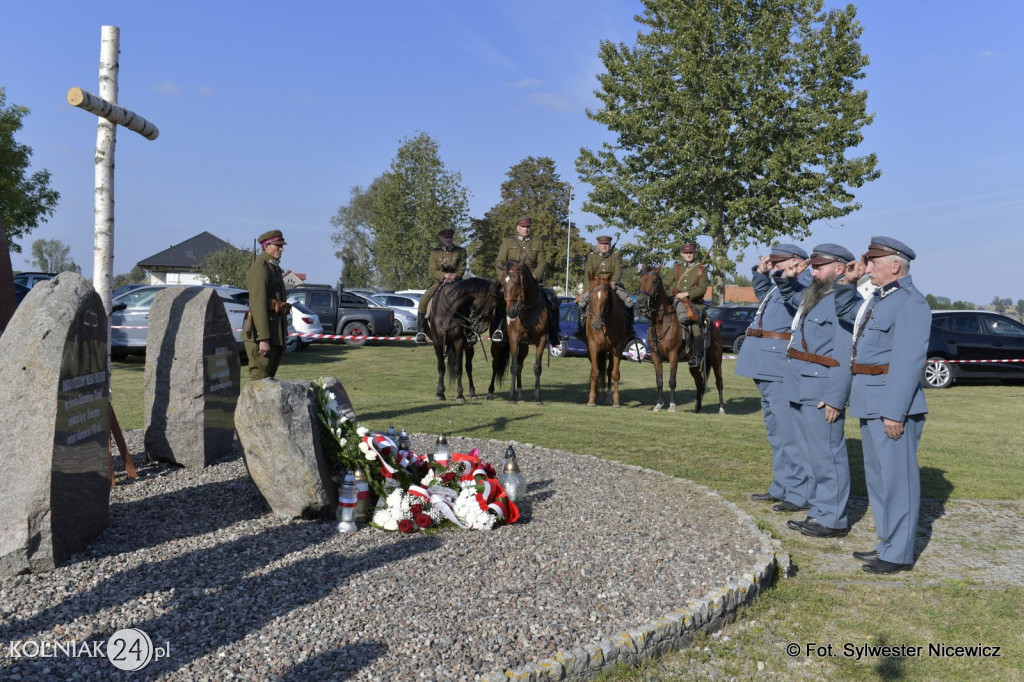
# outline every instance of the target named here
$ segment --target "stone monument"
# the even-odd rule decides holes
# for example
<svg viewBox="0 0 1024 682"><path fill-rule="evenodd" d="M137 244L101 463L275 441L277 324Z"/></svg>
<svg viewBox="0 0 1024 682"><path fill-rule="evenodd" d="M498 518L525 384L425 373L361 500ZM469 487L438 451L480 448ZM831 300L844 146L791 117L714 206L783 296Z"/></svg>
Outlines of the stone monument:
<svg viewBox="0 0 1024 682"><path fill-rule="evenodd" d="M109 461L109 380L107 350L109 324L101 300L89 283L77 273L65 272L33 288L16 311L0 341L0 444L0 574L9 575L53 569L103 531L108 522L110 486Z"/></svg>
<svg viewBox="0 0 1024 682"><path fill-rule="evenodd" d="M210 287L170 287L156 294L150 310L147 338L145 380L145 448L149 458L171 462L190 468L202 468L230 452L234 435L233 416L240 389L240 368L239 351L221 297Z"/></svg>
<svg viewBox="0 0 1024 682"><path fill-rule="evenodd" d="M317 414L316 384L312 381L282 381L266 378L248 384L241 394L235 416L235 424L242 447L248 472L264 499L275 514L288 518L310 518L335 515L338 503L338 486L333 476L332 466L321 447ZM355 415L344 389L336 378L324 379L326 387L336 395L343 413L355 420Z"/></svg>

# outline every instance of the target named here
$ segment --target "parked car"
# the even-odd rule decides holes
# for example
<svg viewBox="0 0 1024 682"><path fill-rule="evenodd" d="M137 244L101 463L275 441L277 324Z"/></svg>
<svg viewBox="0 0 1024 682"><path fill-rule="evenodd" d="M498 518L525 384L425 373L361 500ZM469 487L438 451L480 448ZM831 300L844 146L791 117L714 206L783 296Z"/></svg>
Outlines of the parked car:
<svg viewBox="0 0 1024 682"><path fill-rule="evenodd" d="M144 287L135 288L112 299L111 332L112 357L118 359L130 354L144 354L147 340L149 311L156 294L172 285L148 285ZM193 285L212 288L221 298L239 348L242 349L241 329L249 308L247 304L248 291L234 287L210 285Z"/></svg>
<svg viewBox="0 0 1024 682"><path fill-rule="evenodd" d="M26 287L29 289L33 288L36 283L56 277L56 273L32 272L20 272L14 275L13 279L15 283Z"/></svg>
<svg viewBox="0 0 1024 682"><path fill-rule="evenodd" d="M317 314L301 303L296 302L291 304L292 308L290 315L289 333L294 332L305 334L323 334L323 328ZM313 339L288 336L285 345L285 352L292 352L304 350L312 343Z"/></svg>
<svg viewBox="0 0 1024 682"><path fill-rule="evenodd" d="M730 348L734 353L738 353L745 339L746 330L755 317L758 307L754 305L725 305L708 308L706 312L710 320L718 327L723 343L723 348Z"/></svg>
<svg viewBox="0 0 1024 682"><path fill-rule="evenodd" d="M421 295L402 295L383 292L379 292L369 296L381 306L392 308L395 312L395 335L414 333L420 331L417 322L418 308Z"/></svg>
<svg viewBox="0 0 1024 682"><path fill-rule="evenodd" d="M558 357L567 356L588 356L588 350L586 342L574 337L574 335L578 327L578 304L574 302L565 302L560 305L559 314L559 326L560 334L564 337L562 343L549 349L552 356ZM638 314L635 319L635 330L638 337L641 341L642 349L640 353L640 358L636 358L629 347L623 352L623 356L629 359L641 361L650 356L650 348L646 338L650 322L647 318Z"/></svg>
<svg viewBox="0 0 1024 682"><path fill-rule="evenodd" d="M143 283L132 283L130 284L124 284L119 286L114 289L111 293L112 298L116 297L131 290L147 286L150 285Z"/></svg>
<svg viewBox="0 0 1024 682"><path fill-rule="evenodd" d="M964 379L1010 380L1024 379L1024 325L1008 316L988 311L933 311L932 323L926 364L923 373L923 385L932 388L947 388L957 381ZM961 361L989 361L985 362L944 362L948 360Z"/></svg>
<svg viewBox="0 0 1024 682"><path fill-rule="evenodd" d="M291 289L287 293L286 300L290 303L300 302L318 315L323 326L333 334L357 336L387 336L393 333L394 323L394 312L347 290L340 292L327 286L308 285ZM369 341L362 339L349 339L344 342L354 346L361 346Z"/></svg>
<svg viewBox="0 0 1024 682"><path fill-rule="evenodd" d="M21 302L31 289L30 288L16 282L14 284L14 305L16 309L19 306Z"/></svg>

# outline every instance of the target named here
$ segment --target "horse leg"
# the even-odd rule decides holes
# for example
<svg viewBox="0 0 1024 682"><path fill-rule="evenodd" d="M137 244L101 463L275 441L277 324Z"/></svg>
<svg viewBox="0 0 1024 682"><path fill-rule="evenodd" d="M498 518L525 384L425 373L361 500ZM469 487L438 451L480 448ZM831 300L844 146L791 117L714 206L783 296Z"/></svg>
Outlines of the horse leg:
<svg viewBox="0 0 1024 682"><path fill-rule="evenodd" d="M477 396L473 380L472 362L475 352L473 344L467 344L465 352L465 370L467 375L469 387L469 397L476 400Z"/></svg>
<svg viewBox="0 0 1024 682"><path fill-rule="evenodd" d="M716 356L712 358L712 366L715 377L715 381L719 399L719 414L722 415L726 414L723 395L722 360L722 354L720 346Z"/></svg>
<svg viewBox="0 0 1024 682"><path fill-rule="evenodd" d="M542 371L542 364L543 358L546 353L547 345L543 338L536 346L534 370L535 382L534 401L536 405L542 405L540 390L540 379Z"/></svg>
<svg viewBox="0 0 1024 682"><path fill-rule="evenodd" d="M600 352L593 348L588 348L591 364L589 391L587 406L592 407L596 406L596 399L598 383L601 372L601 361Z"/></svg>
<svg viewBox="0 0 1024 682"><path fill-rule="evenodd" d="M619 388L620 372L621 354L617 354L613 353L612 363L611 367L610 376L612 383L612 405L615 407L620 407L620 399Z"/></svg>
<svg viewBox="0 0 1024 682"><path fill-rule="evenodd" d="M661 412L663 405L663 384L664 380L663 375L664 364L659 351L655 350L652 355L652 363L654 367L656 379L656 403L652 409L655 412Z"/></svg>
<svg viewBox="0 0 1024 682"><path fill-rule="evenodd" d="M670 355L669 361L670 369L669 390L670 388L670 399L668 411L674 413L676 410L676 398L677 372L679 357L678 350L674 350Z"/></svg>
<svg viewBox="0 0 1024 682"><path fill-rule="evenodd" d="M462 379L464 358L465 351L464 347L465 345L462 339L455 340L456 356L456 363L455 372L457 391L456 402L465 402L463 383Z"/></svg>
<svg viewBox="0 0 1024 682"><path fill-rule="evenodd" d="M437 360L438 382L435 396L437 400L445 400L444 376L445 374L445 363L443 345L443 341L439 338L433 342Z"/></svg>
<svg viewBox="0 0 1024 682"><path fill-rule="evenodd" d="M699 413L702 409L702 402L704 393L706 389L706 383L704 373L700 367L693 367L689 367L690 373L694 380L696 389L696 398L695 402L694 413Z"/></svg>

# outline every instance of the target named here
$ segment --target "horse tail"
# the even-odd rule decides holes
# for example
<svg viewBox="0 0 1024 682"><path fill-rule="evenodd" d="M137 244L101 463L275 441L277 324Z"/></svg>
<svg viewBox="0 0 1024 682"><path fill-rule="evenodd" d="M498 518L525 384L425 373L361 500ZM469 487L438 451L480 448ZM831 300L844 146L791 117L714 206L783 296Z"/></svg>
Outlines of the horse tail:
<svg viewBox="0 0 1024 682"><path fill-rule="evenodd" d="M456 343L449 341L445 348L446 362L447 366L446 371L449 386L453 386L457 378L456 373L459 368L457 365L457 354Z"/></svg>
<svg viewBox="0 0 1024 682"><path fill-rule="evenodd" d="M511 349L506 336L506 341L499 344L492 344L492 377L499 387L502 384L510 364Z"/></svg>

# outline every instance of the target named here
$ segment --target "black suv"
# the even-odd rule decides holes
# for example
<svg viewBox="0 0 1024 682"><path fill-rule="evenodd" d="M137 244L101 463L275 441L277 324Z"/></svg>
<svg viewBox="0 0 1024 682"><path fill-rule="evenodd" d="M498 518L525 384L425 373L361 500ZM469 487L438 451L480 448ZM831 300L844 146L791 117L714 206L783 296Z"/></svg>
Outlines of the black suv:
<svg viewBox="0 0 1024 682"><path fill-rule="evenodd" d="M724 348L731 348L734 353L738 353L745 339L745 331L754 318L758 309L757 305L725 305L706 309L707 315L718 328L721 335Z"/></svg>
<svg viewBox="0 0 1024 682"><path fill-rule="evenodd" d="M947 388L959 379L1024 379L1024 324L1002 314L985 311L933 311L928 357L923 374L924 385L931 388Z"/></svg>

